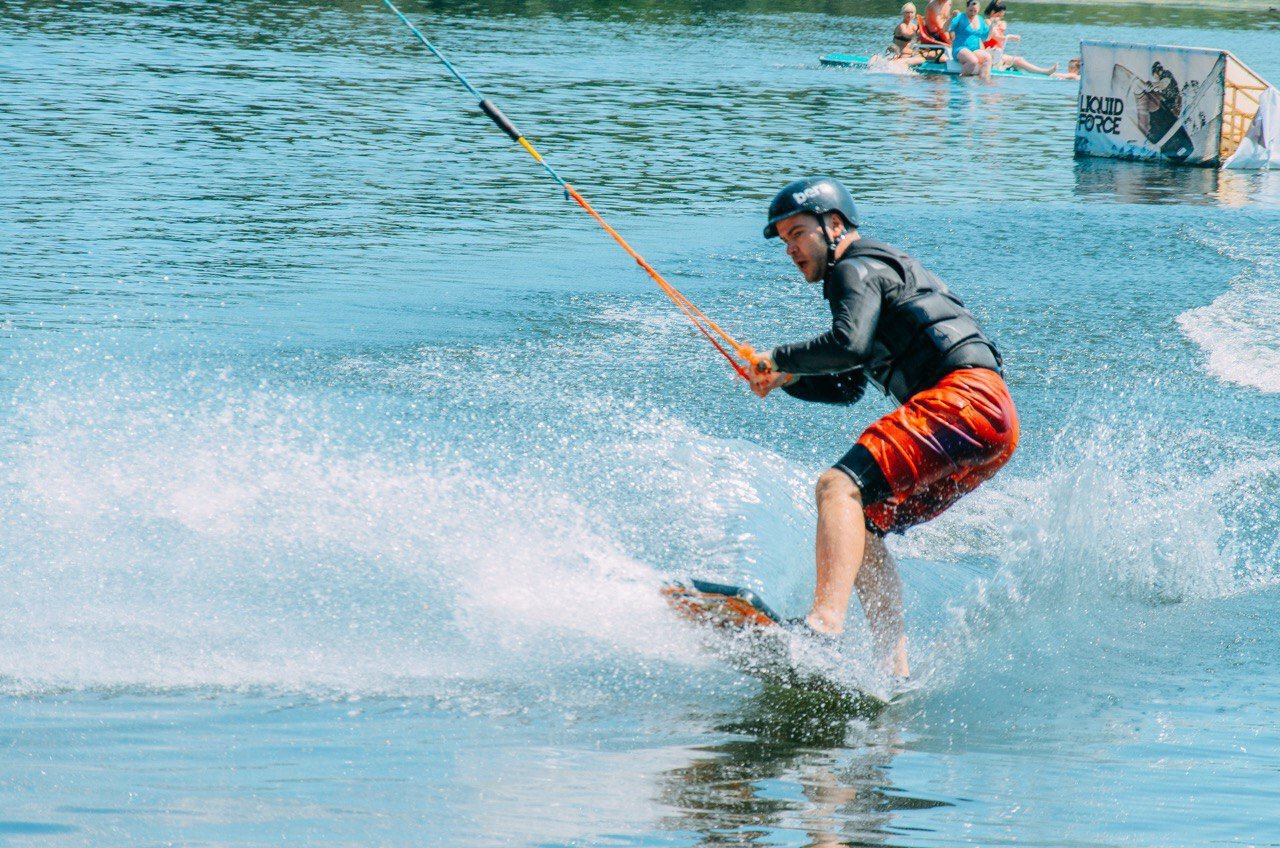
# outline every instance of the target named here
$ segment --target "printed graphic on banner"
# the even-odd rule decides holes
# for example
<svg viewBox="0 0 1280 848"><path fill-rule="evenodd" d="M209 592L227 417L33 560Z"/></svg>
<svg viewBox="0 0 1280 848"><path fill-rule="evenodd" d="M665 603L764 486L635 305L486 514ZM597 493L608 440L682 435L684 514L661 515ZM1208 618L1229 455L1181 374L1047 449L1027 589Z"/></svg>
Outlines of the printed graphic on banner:
<svg viewBox="0 0 1280 848"><path fill-rule="evenodd" d="M1075 145L1077 155L1141 159L1163 159L1180 164L1216 164L1221 133L1226 52L1214 50L1153 45L1128 45L1085 42L1082 46L1082 68Z"/></svg>

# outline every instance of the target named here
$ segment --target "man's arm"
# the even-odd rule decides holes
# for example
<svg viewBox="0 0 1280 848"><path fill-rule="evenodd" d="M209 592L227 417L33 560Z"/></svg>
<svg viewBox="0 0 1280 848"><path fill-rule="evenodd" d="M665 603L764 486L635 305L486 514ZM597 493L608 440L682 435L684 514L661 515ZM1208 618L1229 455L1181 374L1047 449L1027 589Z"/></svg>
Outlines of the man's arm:
<svg viewBox="0 0 1280 848"><path fill-rule="evenodd" d="M772 352L771 357L778 371L802 375L842 373L863 365L870 357L880 313L882 291L881 274L891 274L889 267L876 260L857 259L838 263L834 270L830 303L833 319L831 330L807 342L780 346Z"/></svg>
<svg viewBox="0 0 1280 848"><path fill-rule="evenodd" d="M862 398L865 391L866 381L866 374L861 368L836 374L813 375L800 377L792 382L782 384L781 388L788 394L800 400L823 403L843 405L853 404Z"/></svg>

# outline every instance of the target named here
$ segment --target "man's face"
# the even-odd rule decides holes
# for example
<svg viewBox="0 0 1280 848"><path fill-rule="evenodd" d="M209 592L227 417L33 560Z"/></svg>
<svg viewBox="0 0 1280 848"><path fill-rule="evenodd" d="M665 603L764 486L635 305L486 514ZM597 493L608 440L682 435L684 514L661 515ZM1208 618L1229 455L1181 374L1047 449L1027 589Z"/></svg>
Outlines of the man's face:
<svg viewBox="0 0 1280 848"><path fill-rule="evenodd" d="M786 245L786 252L808 282L816 282L822 279L826 271L828 245L826 236L822 231L818 218L810 213L798 213L778 223L777 228L780 237ZM827 224L832 236L839 239L840 221L833 221Z"/></svg>

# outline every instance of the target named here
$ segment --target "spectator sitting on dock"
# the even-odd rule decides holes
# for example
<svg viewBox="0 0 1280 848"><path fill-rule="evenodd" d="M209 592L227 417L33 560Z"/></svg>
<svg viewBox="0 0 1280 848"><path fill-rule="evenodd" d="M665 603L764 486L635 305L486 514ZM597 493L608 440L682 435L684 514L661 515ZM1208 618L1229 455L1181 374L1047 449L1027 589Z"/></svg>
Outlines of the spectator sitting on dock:
<svg viewBox="0 0 1280 848"><path fill-rule="evenodd" d="M909 56L914 53L913 45L919 32L919 25L917 21L917 11L914 3L908 2L901 7L902 19L894 29L891 45L888 49L888 55L892 58L900 58Z"/></svg>
<svg viewBox="0 0 1280 848"><path fill-rule="evenodd" d="M1015 42L1020 40L1020 36L1007 33L1007 23L1005 19L1006 7L1004 0L991 0L987 6L984 14L990 29L989 35L982 46L991 55L991 70L1005 70L1016 69L1026 72L1047 75L1055 74L1059 66L1056 62L1051 68L1043 68L1035 65L1019 56L1005 54L1004 49L1007 42Z"/></svg>
<svg viewBox="0 0 1280 848"><path fill-rule="evenodd" d="M950 31L950 26L952 15L951 0L929 0L918 35L918 39L922 45L931 44L946 47L952 44L952 35Z"/></svg>
<svg viewBox="0 0 1280 848"><path fill-rule="evenodd" d="M980 7L979 0L967 0L965 14L956 16L951 23L950 29L954 37L952 44L955 60L961 64L961 76L978 76L983 79L989 79L992 65L992 57L982 46L990 31L990 26L979 12Z"/></svg>
<svg viewBox="0 0 1280 848"><path fill-rule="evenodd" d="M1081 60L1078 56L1069 60L1066 72L1052 74L1053 79L1074 80L1078 80L1080 77Z"/></svg>
<svg viewBox="0 0 1280 848"><path fill-rule="evenodd" d="M1004 0L991 0L985 9L984 14L991 29L988 39L983 44L984 48L1003 48L1007 41L1015 42L1020 40L1020 36L1007 34L1007 21L1005 17L1007 7Z"/></svg>
<svg viewBox="0 0 1280 848"><path fill-rule="evenodd" d="M892 43L886 52L891 61L911 66L923 63L927 59L922 55L918 54L914 45L920 31L920 24L914 3L908 2L902 6L902 21L895 27Z"/></svg>

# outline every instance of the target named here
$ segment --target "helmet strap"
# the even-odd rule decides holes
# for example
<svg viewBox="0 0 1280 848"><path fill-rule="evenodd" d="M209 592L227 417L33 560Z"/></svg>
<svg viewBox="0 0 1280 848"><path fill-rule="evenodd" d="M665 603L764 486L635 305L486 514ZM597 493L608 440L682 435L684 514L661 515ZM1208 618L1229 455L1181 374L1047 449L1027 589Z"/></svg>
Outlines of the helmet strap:
<svg viewBox="0 0 1280 848"><path fill-rule="evenodd" d="M826 274L830 272L836 261L836 254L838 246L838 240L834 238L828 228L826 217L827 212L818 216L822 231L827 243L827 261Z"/></svg>

